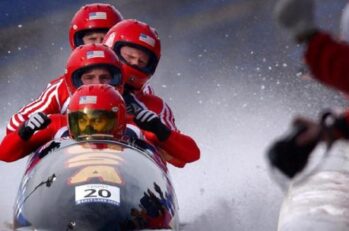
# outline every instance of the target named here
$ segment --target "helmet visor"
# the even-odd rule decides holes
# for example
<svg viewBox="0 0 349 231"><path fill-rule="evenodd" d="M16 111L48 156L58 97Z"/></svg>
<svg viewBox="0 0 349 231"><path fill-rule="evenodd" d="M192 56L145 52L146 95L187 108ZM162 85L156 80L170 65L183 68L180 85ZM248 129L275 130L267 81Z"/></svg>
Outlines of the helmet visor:
<svg viewBox="0 0 349 231"><path fill-rule="evenodd" d="M71 112L68 114L69 124L69 128L71 136L75 139L82 140L80 139L99 138L97 137L104 138L112 138L114 129L118 121L117 114L111 111L86 109L81 111Z"/></svg>
<svg viewBox="0 0 349 231"><path fill-rule="evenodd" d="M118 42L115 44L113 49L121 61L126 64L146 74L152 75L155 71L158 63L158 60L154 53L142 46L128 42L126 42L120 41L122 42ZM139 50L143 52L147 55L149 59L146 66L141 68L136 65L133 65L128 62L121 54L121 49L124 45L125 46L133 48Z"/></svg>
<svg viewBox="0 0 349 231"><path fill-rule="evenodd" d="M83 40L83 37L89 34L96 33L102 33L106 34L108 32L109 28L93 28L89 29L78 31L74 34L74 43L75 47L77 47L85 44Z"/></svg>

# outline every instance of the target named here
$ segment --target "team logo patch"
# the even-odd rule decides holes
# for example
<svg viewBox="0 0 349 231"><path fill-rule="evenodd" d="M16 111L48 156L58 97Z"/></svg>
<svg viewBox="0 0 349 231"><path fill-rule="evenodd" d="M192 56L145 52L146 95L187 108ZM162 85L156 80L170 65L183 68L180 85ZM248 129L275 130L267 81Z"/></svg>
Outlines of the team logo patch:
<svg viewBox="0 0 349 231"><path fill-rule="evenodd" d="M86 53L86 57L87 59L96 58L104 58L105 56L104 51L98 50L94 50L96 51L89 51Z"/></svg>
<svg viewBox="0 0 349 231"><path fill-rule="evenodd" d="M139 40L144 42L149 45L153 47L155 46L155 39L145 34L141 33L139 37Z"/></svg>
<svg viewBox="0 0 349 231"><path fill-rule="evenodd" d="M90 13L89 14L89 20L105 20L107 19L107 15L106 12L92 12Z"/></svg>
<svg viewBox="0 0 349 231"><path fill-rule="evenodd" d="M119 187L102 184L89 184L87 185L76 186L75 189L75 203L76 205L84 203L106 203L110 204L119 205L120 203L120 189Z"/></svg>
<svg viewBox="0 0 349 231"><path fill-rule="evenodd" d="M79 104L96 104L97 100L97 96L81 96L79 100Z"/></svg>

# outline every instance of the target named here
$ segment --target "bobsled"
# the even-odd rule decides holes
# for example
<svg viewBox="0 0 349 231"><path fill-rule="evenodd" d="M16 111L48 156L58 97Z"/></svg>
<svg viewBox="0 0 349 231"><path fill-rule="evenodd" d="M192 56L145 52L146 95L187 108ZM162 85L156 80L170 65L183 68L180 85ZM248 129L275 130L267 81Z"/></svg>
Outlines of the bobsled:
<svg viewBox="0 0 349 231"><path fill-rule="evenodd" d="M115 231L132 230L179 230L178 205L174 189L165 164L154 149L142 149L129 144L108 140L90 140L77 142L73 140L66 139L52 141L42 147L30 156L17 196L14 213L14 230L82 230L86 231L93 230L111 230Z"/></svg>

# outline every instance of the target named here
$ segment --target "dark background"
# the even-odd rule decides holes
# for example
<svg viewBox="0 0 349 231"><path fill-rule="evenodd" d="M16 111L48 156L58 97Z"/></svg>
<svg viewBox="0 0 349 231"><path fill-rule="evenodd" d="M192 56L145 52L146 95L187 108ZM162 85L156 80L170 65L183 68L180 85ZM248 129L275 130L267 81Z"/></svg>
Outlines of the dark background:
<svg viewBox="0 0 349 231"><path fill-rule="evenodd" d="M302 114L316 118L321 109L329 107L347 107L346 97L322 86L314 81L302 77L301 73L304 69L301 56L303 48L294 44L287 33L278 27L272 16L273 0L182 0L178 1L150 0L109 1L127 18L135 18L147 22L158 30L162 43L162 57L156 73L151 81L157 95L165 99L174 111L177 125L183 132L192 136L201 148L202 156L200 160L182 169L170 168L180 207L180 219L188 224L184 230L275 230L277 226L278 211L282 200L282 193L269 176L264 156L265 149L274 139L285 131L293 115ZM3 137L7 122L13 113L39 95L49 81L64 73L65 62L70 52L68 41L68 29L71 18L81 5L95 1L65 1L3 0L0 4L0 104L1 111L0 136ZM12 207L26 159L10 164L0 163L0 223L1 230L6 222L11 222ZM320 27L338 34L341 11L346 1L333 1L317 0L316 19Z"/></svg>

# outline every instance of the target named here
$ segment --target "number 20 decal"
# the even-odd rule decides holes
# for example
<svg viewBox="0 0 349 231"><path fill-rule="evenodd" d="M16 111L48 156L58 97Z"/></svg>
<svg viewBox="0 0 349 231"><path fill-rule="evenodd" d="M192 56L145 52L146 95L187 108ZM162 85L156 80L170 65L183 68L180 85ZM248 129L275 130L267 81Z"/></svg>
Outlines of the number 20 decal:
<svg viewBox="0 0 349 231"><path fill-rule="evenodd" d="M98 196L103 198L107 198L111 197L111 192L109 190L105 189L85 189L85 193L86 192L88 193L83 197L86 198L94 198L98 197Z"/></svg>
<svg viewBox="0 0 349 231"><path fill-rule="evenodd" d="M89 184L87 185L76 186L75 189L75 200L76 204L91 203L107 203L117 205L121 204L120 203L120 190L118 187L114 186L107 185L101 184Z"/></svg>

